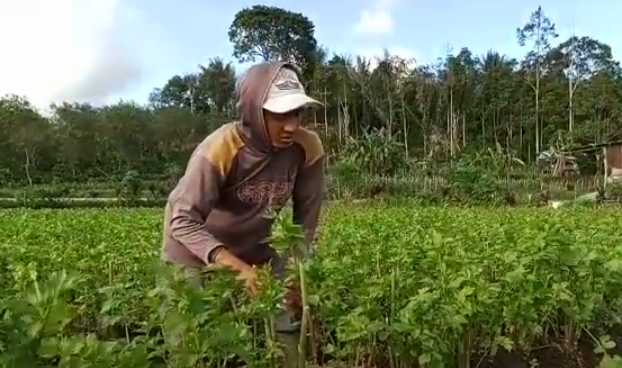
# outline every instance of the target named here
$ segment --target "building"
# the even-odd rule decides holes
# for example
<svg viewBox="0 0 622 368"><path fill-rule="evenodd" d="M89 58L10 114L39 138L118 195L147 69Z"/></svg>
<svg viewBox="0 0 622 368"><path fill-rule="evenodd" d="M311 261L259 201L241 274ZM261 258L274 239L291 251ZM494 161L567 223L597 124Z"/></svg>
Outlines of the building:
<svg viewBox="0 0 622 368"><path fill-rule="evenodd" d="M616 142L579 146L570 150L573 154L580 153L593 153L602 158L604 178L604 185L614 180L622 180L622 141L616 141Z"/></svg>

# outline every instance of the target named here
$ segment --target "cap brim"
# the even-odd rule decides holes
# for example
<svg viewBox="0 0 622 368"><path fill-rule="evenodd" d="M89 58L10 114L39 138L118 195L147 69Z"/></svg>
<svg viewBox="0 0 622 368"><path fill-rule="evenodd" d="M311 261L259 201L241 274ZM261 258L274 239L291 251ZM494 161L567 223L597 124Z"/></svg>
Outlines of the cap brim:
<svg viewBox="0 0 622 368"><path fill-rule="evenodd" d="M306 95L302 94L291 94L270 99L264 103L263 108L269 111L277 114L281 114L300 109L306 107L323 106L323 104L316 100L311 98Z"/></svg>

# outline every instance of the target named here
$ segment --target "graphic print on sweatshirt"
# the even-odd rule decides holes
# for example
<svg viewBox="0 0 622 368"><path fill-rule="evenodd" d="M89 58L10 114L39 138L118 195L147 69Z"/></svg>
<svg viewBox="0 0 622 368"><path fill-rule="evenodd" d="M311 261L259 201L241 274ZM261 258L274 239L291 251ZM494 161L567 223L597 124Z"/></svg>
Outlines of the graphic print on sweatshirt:
<svg viewBox="0 0 622 368"><path fill-rule="evenodd" d="M237 191L238 198L243 202L250 204L262 204L266 206L268 210L282 208L292 196L294 178L289 178L286 176L278 176L271 180L251 180L246 182L239 187Z"/></svg>

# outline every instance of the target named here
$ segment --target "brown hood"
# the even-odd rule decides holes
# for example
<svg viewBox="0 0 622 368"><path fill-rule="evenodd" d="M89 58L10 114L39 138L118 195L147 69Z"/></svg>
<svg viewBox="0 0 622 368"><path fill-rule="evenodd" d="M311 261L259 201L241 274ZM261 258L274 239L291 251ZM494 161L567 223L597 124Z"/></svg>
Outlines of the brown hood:
<svg viewBox="0 0 622 368"><path fill-rule="evenodd" d="M264 119L263 106L270 86L279 71L282 67L290 67L298 73L300 78L300 74L295 65L284 62L267 62L252 66L245 74L242 79L238 88L238 107L241 117L241 131L244 141L251 146L261 152L267 153L275 149L271 143L269 138Z"/></svg>

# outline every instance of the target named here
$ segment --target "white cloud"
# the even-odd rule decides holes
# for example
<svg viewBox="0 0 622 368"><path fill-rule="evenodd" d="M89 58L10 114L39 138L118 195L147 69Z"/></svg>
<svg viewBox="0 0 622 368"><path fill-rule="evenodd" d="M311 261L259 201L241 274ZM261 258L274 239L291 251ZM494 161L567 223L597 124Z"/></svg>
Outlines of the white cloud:
<svg viewBox="0 0 622 368"><path fill-rule="evenodd" d="M141 77L140 47L127 45L120 28L125 23L138 21L139 13L121 4L119 0L22 0L18 1L0 1L0 40L4 51L0 61L0 94L12 93L26 96L39 107L47 107L51 102L78 101L101 103L111 96L138 82ZM139 23L134 23L134 27L140 27Z"/></svg>
<svg viewBox="0 0 622 368"><path fill-rule="evenodd" d="M365 9L361 10L358 23L354 27L354 31L358 34L368 36L376 36L389 34L393 32L394 28L394 22L392 14L394 8L401 0L373 0L372 6Z"/></svg>
<svg viewBox="0 0 622 368"><path fill-rule="evenodd" d="M392 33L394 26L393 20L391 14L387 11L383 9L377 9L375 10L362 10L360 16L359 22L355 26L355 32L362 35L375 35L388 34Z"/></svg>

